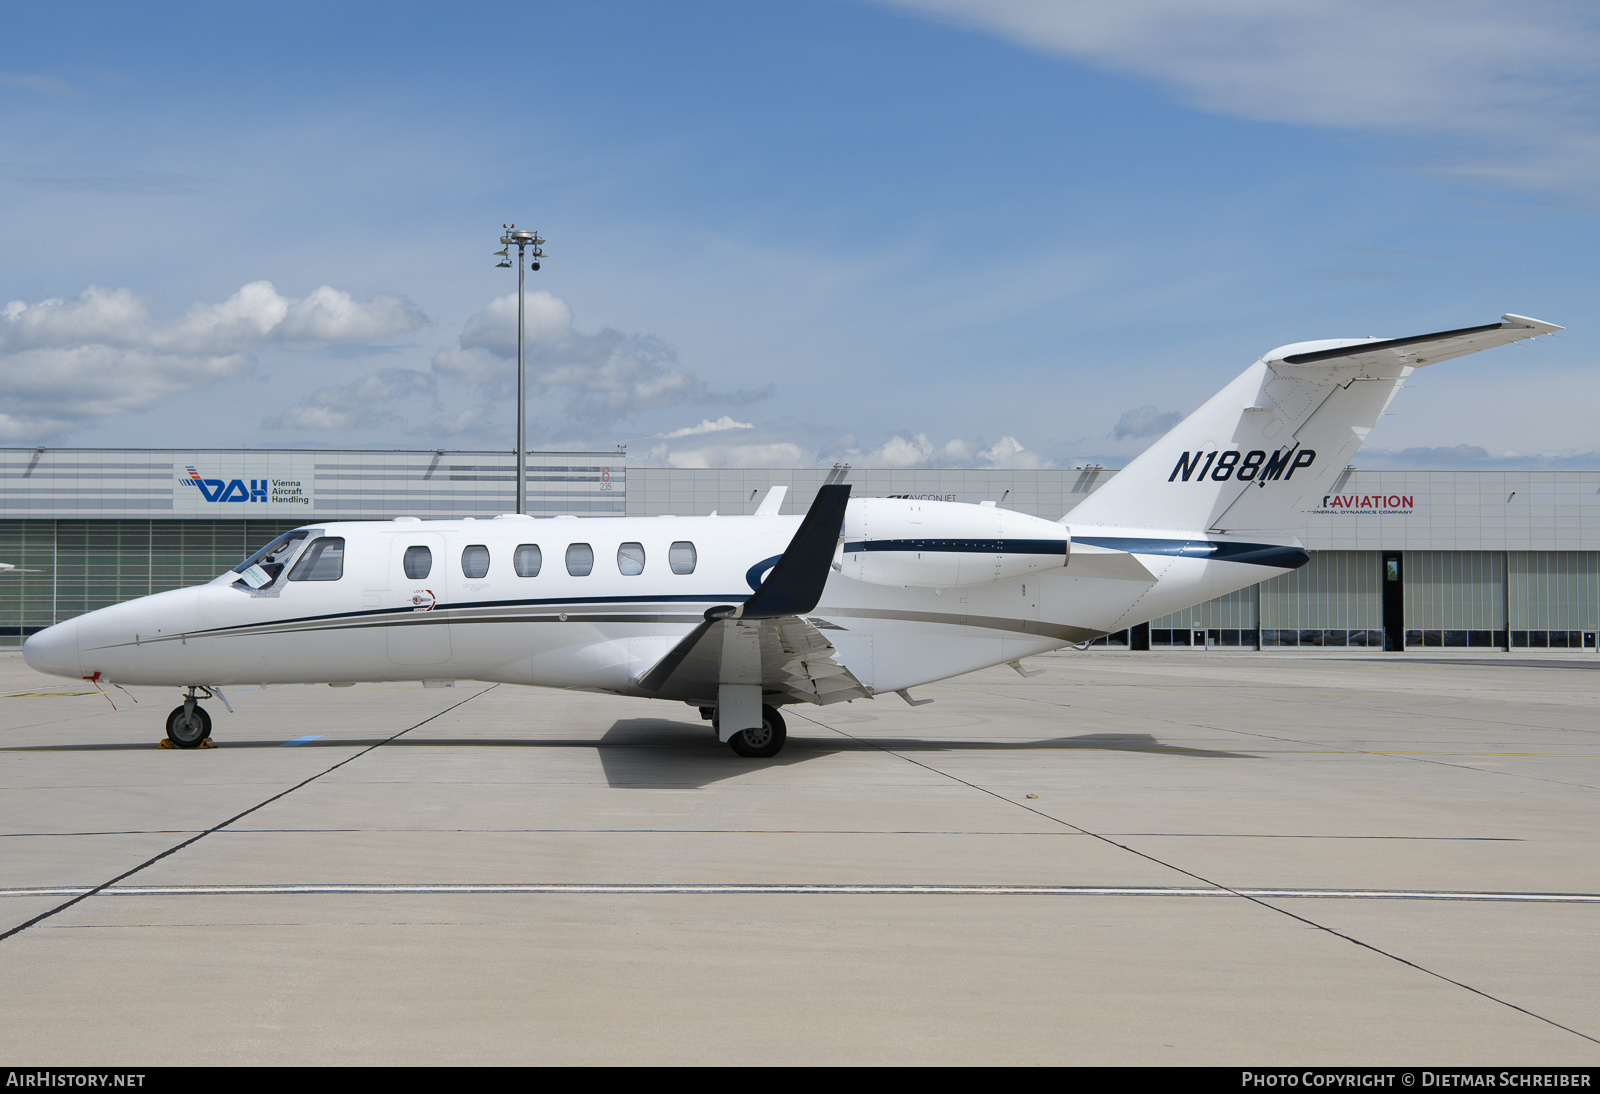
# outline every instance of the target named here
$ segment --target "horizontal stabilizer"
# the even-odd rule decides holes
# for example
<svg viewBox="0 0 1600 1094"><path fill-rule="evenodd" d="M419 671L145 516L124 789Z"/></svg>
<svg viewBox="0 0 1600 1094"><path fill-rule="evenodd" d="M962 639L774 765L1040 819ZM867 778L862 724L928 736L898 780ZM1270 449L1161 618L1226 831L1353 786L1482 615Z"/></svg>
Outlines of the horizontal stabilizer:
<svg viewBox="0 0 1600 1094"><path fill-rule="evenodd" d="M1521 316L1506 314L1499 323L1394 339L1369 339L1329 348L1287 353L1283 356L1269 355L1268 360L1275 365L1302 366L1323 365L1392 366L1422 366L1564 329L1560 326Z"/></svg>

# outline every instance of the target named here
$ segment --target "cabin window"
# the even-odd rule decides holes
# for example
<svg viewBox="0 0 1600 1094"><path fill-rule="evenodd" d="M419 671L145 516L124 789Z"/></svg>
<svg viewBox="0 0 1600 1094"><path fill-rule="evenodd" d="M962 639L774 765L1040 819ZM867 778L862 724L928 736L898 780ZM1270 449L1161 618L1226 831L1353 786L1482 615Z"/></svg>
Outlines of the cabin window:
<svg viewBox="0 0 1600 1094"><path fill-rule="evenodd" d="M276 580L282 572L286 563L307 537L309 531L302 529L284 533L232 569L250 589L262 589Z"/></svg>
<svg viewBox="0 0 1600 1094"><path fill-rule="evenodd" d="M571 576L587 576L592 572L594 560L594 553L592 547L587 543L573 543L566 549L566 567Z"/></svg>
<svg viewBox="0 0 1600 1094"><path fill-rule="evenodd" d="M335 581L342 577L345 542L344 537L324 537L313 541L290 572L288 581Z"/></svg>
<svg viewBox="0 0 1600 1094"><path fill-rule="evenodd" d="M472 579L480 579L486 576L490 563L490 552L486 545L470 545L464 548L461 558L462 573L465 578Z"/></svg>
<svg viewBox="0 0 1600 1094"><path fill-rule="evenodd" d="M427 546L416 545L406 548L403 558L403 567L405 575L408 579L415 580L425 579L431 571L431 551Z"/></svg>
<svg viewBox="0 0 1600 1094"><path fill-rule="evenodd" d="M617 563L620 573L625 576L637 576L643 572L645 565L645 550L640 542L627 542L620 545L617 552Z"/></svg>
<svg viewBox="0 0 1600 1094"><path fill-rule="evenodd" d="M692 574L696 568L697 554L694 544L689 541L676 541L671 544L668 558L670 568L674 574Z"/></svg>
<svg viewBox="0 0 1600 1094"><path fill-rule="evenodd" d="M513 558L515 571L517 576L527 578L538 577L542 564L542 553L540 547L535 544L522 544L516 547Z"/></svg>

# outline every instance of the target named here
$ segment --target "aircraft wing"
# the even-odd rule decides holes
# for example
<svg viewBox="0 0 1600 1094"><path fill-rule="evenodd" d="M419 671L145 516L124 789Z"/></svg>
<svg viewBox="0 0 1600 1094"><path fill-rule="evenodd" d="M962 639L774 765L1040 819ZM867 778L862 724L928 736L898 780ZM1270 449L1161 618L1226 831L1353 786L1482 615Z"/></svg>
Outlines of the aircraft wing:
<svg viewBox="0 0 1600 1094"><path fill-rule="evenodd" d="M796 615L756 620L714 619L700 625L637 681L642 688L661 698L715 705L730 629L737 629L744 640L754 636L759 647L761 684L764 694L779 693L793 700L824 704L873 695L837 658L837 651L816 625Z"/></svg>
<svg viewBox="0 0 1600 1094"><path fill-rule="evenodd" d="M795 536L759 588L743 604L709 609L707 618L635 682L644 690L663 698L713 705L720 684L734 678L744 682L758 673L763 693L779 693L798 700L824 704L873 694L837 658L837 651L817 626L801 617L819 602L838 544L850 491L848 484L823 485Z"/></svg>
<svg viewBox="0 0 1600 1094"><path fill-rule="evenodd" d="M1293 354L1281 358L1281 363L1291 366L1330 365L1380 366L1385 365L1423 366L1532 337L1565 329L1557 325L1507 313L1499 323L1395 339L1367 341L1336 348Z"/></svg>

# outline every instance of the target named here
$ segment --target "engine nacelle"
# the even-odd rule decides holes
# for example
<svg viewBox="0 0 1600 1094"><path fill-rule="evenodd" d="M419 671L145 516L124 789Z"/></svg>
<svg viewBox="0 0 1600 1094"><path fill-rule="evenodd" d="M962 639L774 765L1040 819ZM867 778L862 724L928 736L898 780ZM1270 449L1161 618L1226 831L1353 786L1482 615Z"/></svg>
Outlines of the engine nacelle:
<svg viewBox="0 0 1600 1094"><path fill-rule="evenodd" d="M855 498L849 502L843 528L844 540L838 565L844 575L873 584L930 588L944 588L989 583L1066 566L1070 550L1070 533L1062 524L987 505L891 498Z"/></svg>

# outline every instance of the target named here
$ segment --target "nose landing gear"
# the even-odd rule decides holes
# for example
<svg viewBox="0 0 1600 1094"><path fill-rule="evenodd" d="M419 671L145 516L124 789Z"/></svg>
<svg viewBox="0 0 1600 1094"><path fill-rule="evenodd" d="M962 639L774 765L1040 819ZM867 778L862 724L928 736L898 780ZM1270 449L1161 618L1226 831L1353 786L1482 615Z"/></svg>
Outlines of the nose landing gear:
<svg viewBox="0 0 1600 1094"><path fill-rule="evenodd" d="M168 715L166 723L166 736L172 747L183 749L210 747L211 719L205 709L197 704L196 691L203 691L209 699L213 693L209 689L199 686L191 686L183 702Z"/></svg>

